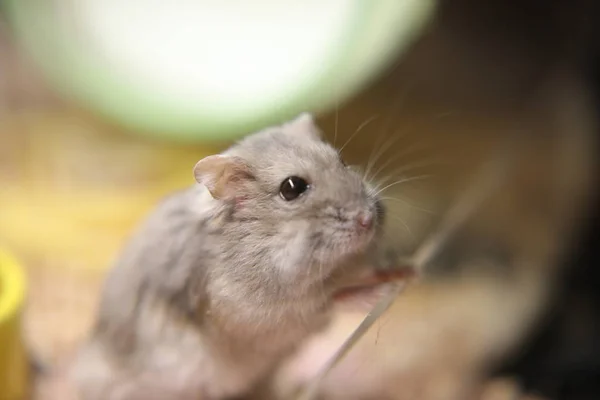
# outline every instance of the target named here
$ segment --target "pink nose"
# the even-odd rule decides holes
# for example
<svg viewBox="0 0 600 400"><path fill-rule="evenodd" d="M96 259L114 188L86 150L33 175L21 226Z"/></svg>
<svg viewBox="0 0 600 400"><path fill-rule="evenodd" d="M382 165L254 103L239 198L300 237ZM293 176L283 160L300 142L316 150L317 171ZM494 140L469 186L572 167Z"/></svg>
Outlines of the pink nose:
<svg viewBox="0 0 600 400"><path fill-rule="evenodd" d="M358 223L361 227L365 229L369 229L372 227L373 223L373 214L369 212L360 213L357 219Z"/></svg>

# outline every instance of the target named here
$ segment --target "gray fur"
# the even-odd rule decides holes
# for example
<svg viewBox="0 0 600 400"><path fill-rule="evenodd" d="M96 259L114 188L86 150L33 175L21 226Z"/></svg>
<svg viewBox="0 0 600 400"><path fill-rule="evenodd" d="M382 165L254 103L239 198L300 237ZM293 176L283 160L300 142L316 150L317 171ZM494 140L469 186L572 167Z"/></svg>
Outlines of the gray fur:
<svg viewBox="0 0 600 400"><path fill-rule="evenodd" d="M324 283L340 267L365 252L376 231L360 231L355 225L360 211L376 212L376 200L359 175L343 165L336 150L321 140L319 131L310 115L304 114L291 122L259 132L244 139L222 154L244 168L243 174L213 174L208 189L199 184L165 199L133 237L108 277L93 335L82 350L74 371L84 400L220 399L245 392L309 335L322 328L328 320L329 289ZM281 182L291 175L303 176L310 184L309 190L297 200L287 202L278 195ZM215 183L219 179L226 180L218 195ZM197 168L197 179L201 182L206 171Z"/></svg>

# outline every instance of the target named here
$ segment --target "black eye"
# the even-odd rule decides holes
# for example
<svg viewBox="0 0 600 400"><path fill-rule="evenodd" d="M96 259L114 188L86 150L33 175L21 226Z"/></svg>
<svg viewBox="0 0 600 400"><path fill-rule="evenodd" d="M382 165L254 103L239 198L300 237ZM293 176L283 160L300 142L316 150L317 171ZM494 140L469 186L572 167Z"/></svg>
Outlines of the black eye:
<svg viewBox="0 0 600 400"><path fill-rule="evenodd" d="M297 198L307 190L309 186L306 180L296 176L292 176L287 178L281 183L280 188L280 195L284 200L289 201L293 200Z"/></svg>

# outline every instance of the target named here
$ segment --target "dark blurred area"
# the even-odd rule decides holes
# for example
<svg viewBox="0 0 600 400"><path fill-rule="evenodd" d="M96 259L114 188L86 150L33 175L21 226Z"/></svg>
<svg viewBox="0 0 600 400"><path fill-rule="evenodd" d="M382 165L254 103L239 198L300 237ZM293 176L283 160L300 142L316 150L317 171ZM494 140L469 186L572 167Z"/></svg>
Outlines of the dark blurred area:
<svg viewBox="0 0 600 400"><path fill-rule="evenodd" d="M600 398L600 269L600 208L596 205L592 209L579 234L577 245L562 263L557 292L550 303L542 321L534 330L531 336L525 339L519 355L507 361L496 373L503 374L516 375L526 391L538 393L552 399L590 400ZM596 109L600 111L600 57L597 36L592 35L587 42L588 46L581 46L587 50L581 53L581 71L593 93ZM598 6L593 6L586 20L598 20ZM595 152L600 158L600 148L596 148ZM597 192L594 197L598 205Z"/></svg>
<svg viewBox="0 0 600 400"><path fill-rule="evenodd" d="M581 240L575 251L565 260L557 292L550 303L542 321L534 330L530 337L526 337L517 357L507 359L497 372L501 375L515 375L525 391L540 394L552 399L563 399L586 400L597 399L600 395L600 274L597 267L599 263L600 220L597 208L581 233Z"/></svg>
<svg viewBox="0 0 600 400"><path fill-rule="evenodd" d="M558 280L558 288L541 321L529 337L524 340L516 356L508 359L498 370L498 374L515 375L525 391L545 396L550 399L587 400L600 398L600 269L600 208L594 206L584 222L575 248L563 261ZM483 51L505 46L517 52L521 51L530 58L539 62L539 69L524 75L520 85L524 94L551 65L574 64L593 96L596 118L600 123L600 3L591 1L446 1L447 12L464 23L455 25L459 34L468 35L468 42L479 42ZM593 151L600 159L600 146ZM600 140L600 131L596 130L596 137Z"/></svg>

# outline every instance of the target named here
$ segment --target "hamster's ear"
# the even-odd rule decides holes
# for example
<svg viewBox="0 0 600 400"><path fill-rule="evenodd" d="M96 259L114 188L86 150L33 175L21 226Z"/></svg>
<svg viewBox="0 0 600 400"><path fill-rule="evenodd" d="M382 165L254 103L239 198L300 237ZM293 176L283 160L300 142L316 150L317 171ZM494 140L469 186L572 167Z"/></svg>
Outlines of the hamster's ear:
<svg viewBox="0 0 600 400"><path fill-rule="evenodd" d="M221 199L235 196L245 181L254 179L250 169L244 161L236 157L228 155L213 155L204 158L197 163L194 168L194 175L197 182L205 186L208 190L213 198L217 199Z"/></svg>
<svg viewBox="0 0 600 400"><path fill-rule="evenodd" d="M306 112L299 115L287 124L288 128L294 133L299 135L308 136L321 140L323 135L320 129L317 125L313 114Z"/></svg>

